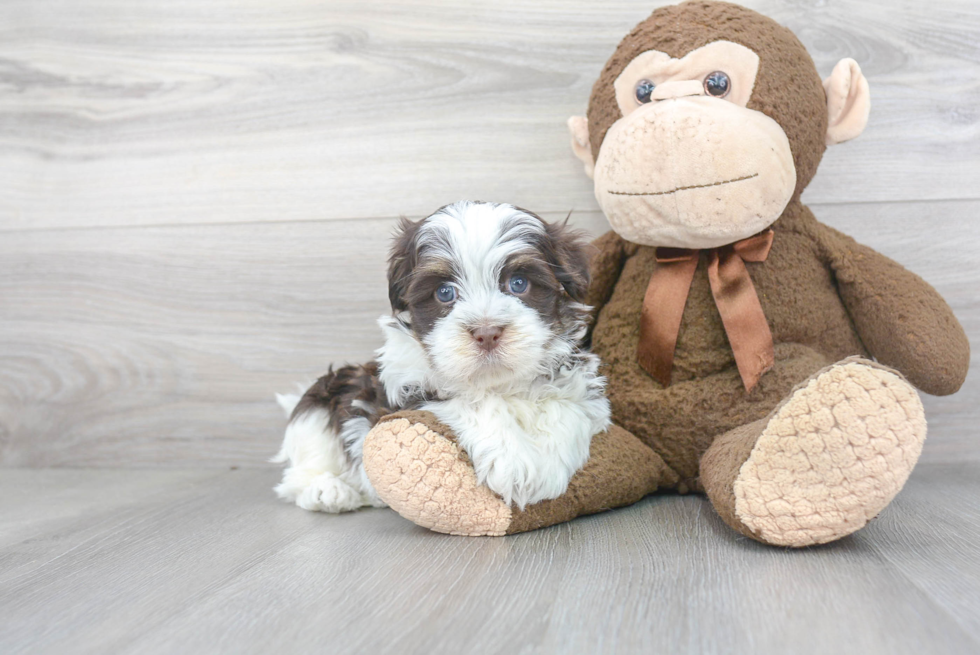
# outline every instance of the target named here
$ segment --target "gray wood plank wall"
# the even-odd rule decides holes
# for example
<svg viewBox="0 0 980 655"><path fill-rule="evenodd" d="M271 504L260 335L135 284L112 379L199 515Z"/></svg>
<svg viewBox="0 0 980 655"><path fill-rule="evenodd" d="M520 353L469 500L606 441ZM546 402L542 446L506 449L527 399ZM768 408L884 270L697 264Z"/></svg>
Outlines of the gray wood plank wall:
<svg viewBox="0 0 980 655"><path fill-rule="evenodd" d="M574 209L573 221L596 234L606 229L587 180L568 148L564 119L584 112L592 82L620 38L662 1L426 2L216 0L212 2L128 0L11 0L0 4L0 466L261 466L276 447L283 421L271 395L321 374L329 362L366 360L381 341L372 321L385 310L384 259L387 235L399 214L418 217L455 198L478 198L513 202L557 219ZM794 2L745 1L795 30L825 76L842 56L858 59L872 86L871 125L858 140L830 149L805 198L819 217L917 271L949 299L980 353L980 227L980 5L975 0ZM931 425L926 461L979 460L980 385L976 353L973 372L958 396L926 399Z"/></svg>

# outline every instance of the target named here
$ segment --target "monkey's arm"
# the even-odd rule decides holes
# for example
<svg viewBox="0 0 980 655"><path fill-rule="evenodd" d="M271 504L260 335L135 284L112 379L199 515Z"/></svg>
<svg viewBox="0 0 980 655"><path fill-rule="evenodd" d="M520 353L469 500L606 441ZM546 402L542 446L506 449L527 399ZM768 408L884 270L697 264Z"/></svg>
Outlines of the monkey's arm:
<svg viewBox="0 0 980 655"><path fill-rule="evenodd" d="M877 360L902 372L914 386L929 394L946 395L957 392L966 377L970 359L970 345L963 329L946 302L932 286L894 261L829 227L821 225L823 243L838 284L839 292L864 344Z"/></svg>
<svg viewBox="0 0 980 655"><path fill-rule="evenodd" d="M588 333L585 340L586 344L591 343L591 334L600 310L609 300L622 271L623 266L630 250L635 250L630 243L618 236L614 231L610 230L594 240L591 244L594 250L590 265L591 280L585 303L591 307Z"/></svg>

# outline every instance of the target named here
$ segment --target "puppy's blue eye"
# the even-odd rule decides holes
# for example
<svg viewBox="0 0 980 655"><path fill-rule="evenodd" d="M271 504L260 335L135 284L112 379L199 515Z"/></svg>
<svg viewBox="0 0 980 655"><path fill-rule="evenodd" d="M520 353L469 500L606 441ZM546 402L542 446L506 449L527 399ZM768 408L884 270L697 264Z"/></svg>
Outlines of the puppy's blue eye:
<svg viewBox="0 0 980 655"><path fill-rule="evenodd" d="M452 286L448 284L443 284L435 291L435 296L438 301L444 303L448 303L453 302L456 298L456 289Z"/></svg>
<svg viewBox="0 0 980 655"><path fill-rule="evenodd" d="M528 290L529 283L526 277L520 276L514 276L510 278L509 287L512 294L519 295L524 293Z"/></svg>

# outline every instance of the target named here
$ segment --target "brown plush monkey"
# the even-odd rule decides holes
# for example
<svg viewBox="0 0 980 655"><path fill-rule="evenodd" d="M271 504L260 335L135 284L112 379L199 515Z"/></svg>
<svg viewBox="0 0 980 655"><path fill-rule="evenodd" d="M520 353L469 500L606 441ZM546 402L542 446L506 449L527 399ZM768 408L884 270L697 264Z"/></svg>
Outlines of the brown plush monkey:
<svg viewBox="0 0 980 655"><path fill-rule="evenodd" d="M895 497L917 461L927 429L915 387L932 394L951 394L963 384L969 361L969 342L949 307L930 285L894 262L817 221L799 198L815 173L825 147L859 135L870 110L868 86L855 61L843 60L823 82L805 49L791 32L756 12L728 3L696 0L656 10L621 42L593 87L587 116L569 119L574 150L594 180L596 196L614 230L598 239L589 299L595 310L591 347L603 359L616 426L594 439L589 462L563 497L518 511L476 483L472 469L447 430L426 413L398 413L378 425L365 442L364 465L379 495L402 515L428 528L458 534L506 534L537 528L635 501L656 490L705 492L725 522L741 533L771 545L802 546L835 540L862 527Z"/></svg>

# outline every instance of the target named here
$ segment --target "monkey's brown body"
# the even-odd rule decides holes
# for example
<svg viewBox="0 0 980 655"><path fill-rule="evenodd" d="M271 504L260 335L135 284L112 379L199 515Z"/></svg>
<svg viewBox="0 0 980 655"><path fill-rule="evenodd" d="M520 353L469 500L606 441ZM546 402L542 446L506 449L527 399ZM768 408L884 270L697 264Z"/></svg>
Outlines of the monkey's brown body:
<svg viewBox="0 0 980 655"><path fill-rule="evenodd" d="M674 357L671 386L664 388L639 366L636 355L639 338L637 327L647 285L657 265L654 248L626 243L611 231L600 242L612 251L623 250L622 271L608 302L601 305L591 349L602 357L615 421L653 448L680 477L685 487L698 488L699 459L716 437L736 427L765 417L797 384L819 370L850 355L867 356L835 288L831 271L818 259L817 246L809 237L777 226L773 249L765 263L747 265L774 336L775 365L749 393L744 388L708 283L706 256L701 256L683 316ZM837 318L828 331L824 321L807 320L816 312ZM796 272L792 288L778 281L794 268ZM620 264L613 255L608 263L611 269Z"/></svg>
<svg viewBox="0 0 980 655"><path fill-rule="evenodd" d="M769 544L800 546L831 541L859 529L893 499L918 460L926 430L923 408L912 385L930 394L953 394L963 382L969 362L969 341L947 305L929 285L891 260L816 221L799 197L817 169L825 146L857 136L867 120L869 91L856 63L845 59L822 84L810 57L791 32L755 12L724 2L695 1L657 10L623 40L593 88L588 117L570 119L574 149L596 181L596 195L614 230L597 240L588 301L596 311L590 343L604 363L616 429L595 437L590 461L562 497L516 511L488 493L477 493L475 476L446 429L426 414L412 413L381 422L365 443L365 467L380 497L405 516L426 527L459 534L504 534L535 528L632 502L658 489L706 492L721 517L737 531ZM738 284L737 318L744 319L755 297L764 317L752 336L771 331L770 352L750 348L738 364L733 347L742 337L727 330L719 309L723 298L709 281L708 264L722 246L731 248L765 228L773 229L771 248L762 261L746 260ZM637 358L641 344L663 354L663 340L652 344L640 323L666 310L652 301L665 283L659 268L673 265L657 246L700 251L699 260L683 302L668 386ZM754 365L761 378L745 374Z"/></svg>
<svg viewBox="0 0 980 655"><path fill-rule="evenodd" d="M615 421L653 448L689 487L698 474L700 458L718 435L766 416L799 383L822 369L851 356L871 357L861 336L873 343L900 338L901 333L934 335L911 357L878 360L899 370L920 388L939 394L954 392L966 372L969 345L947 305L927 283L874 251L817 222L806 207L794 202L773 226L776 237L766 262L747 265L773 335L776 364L750 393L743 388L720 316L712 298L703 254L688 297L675 351L672 384L665 389L637 364L638 327L644 292L657 264L653 248L630 244L611 231L595 242L602 254L594 261L589 303L599 308L591 347L602 359ZM861 289L881 288L875 276L896 282L896 294L867 329L881 334L859 334L841 292L862 302ZM861 283L847 281L860 274Z"/></svg>

